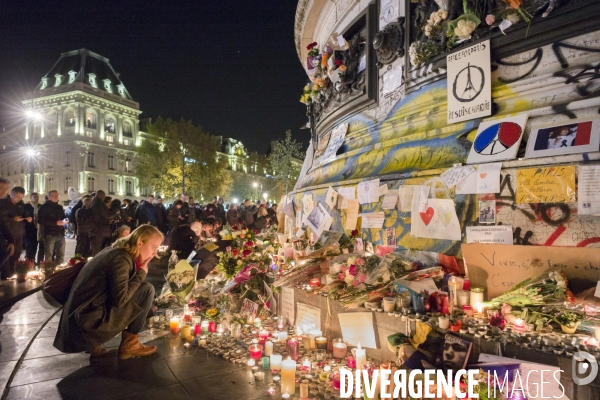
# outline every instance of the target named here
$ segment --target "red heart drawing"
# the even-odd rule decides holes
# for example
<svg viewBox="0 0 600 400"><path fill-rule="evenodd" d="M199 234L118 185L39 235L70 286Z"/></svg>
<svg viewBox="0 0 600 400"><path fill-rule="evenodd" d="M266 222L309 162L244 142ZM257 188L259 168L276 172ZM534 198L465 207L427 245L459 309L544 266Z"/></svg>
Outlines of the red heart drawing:
<svg viewBox="0 0 600 400"><path fill-rule="evenodd" d="M483 179L485 179L485 178L487 175L487 173L480 173L480 177Z"/></svg>
<svg viewBox="0 0 600 400"><path fill-rule="evenodd" d="M426 212L420 212L421 219L422 219L426 226L428 226L432 219L434 215L435 210L431 207L429 207Z"/></svg>

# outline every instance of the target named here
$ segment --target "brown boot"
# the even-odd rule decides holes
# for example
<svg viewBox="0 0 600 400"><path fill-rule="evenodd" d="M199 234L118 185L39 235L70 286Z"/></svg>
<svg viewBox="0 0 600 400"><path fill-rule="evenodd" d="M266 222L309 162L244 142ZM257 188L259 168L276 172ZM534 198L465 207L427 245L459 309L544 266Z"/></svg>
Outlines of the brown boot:
<svg viewBox="0 0 600 400"><path fill-rule="evenodd" d="M157 350L156 346L146 346L142 344L139 340L139 334L134 334L125 330L122 333L122 340L118 350L119 359L124 360L131 358L139 357L148 356L152 354Z"/></svg>

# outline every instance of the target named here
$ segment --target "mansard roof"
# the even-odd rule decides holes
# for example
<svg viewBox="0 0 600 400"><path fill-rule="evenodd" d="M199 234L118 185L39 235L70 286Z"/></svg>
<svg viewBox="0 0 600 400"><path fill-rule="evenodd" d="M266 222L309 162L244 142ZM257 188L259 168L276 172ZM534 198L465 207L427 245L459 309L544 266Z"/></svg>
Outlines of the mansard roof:
<svg viewBox="0 0 600 400"><path fill-rule="evenodd" d="M133 100L132 98L117 74L109 63L109 59L86 49L80 49L60 54L61 56L51 69L41 80L35 90L42 90L49 87L56 87L71 84L76 82L80 82L98 89L121 96L126 99Z"/></svg>

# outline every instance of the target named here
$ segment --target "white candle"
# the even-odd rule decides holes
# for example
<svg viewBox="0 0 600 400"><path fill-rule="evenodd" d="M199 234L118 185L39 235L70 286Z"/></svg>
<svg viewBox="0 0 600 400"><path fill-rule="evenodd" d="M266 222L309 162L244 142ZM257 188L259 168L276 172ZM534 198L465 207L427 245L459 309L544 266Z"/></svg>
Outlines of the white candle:
<svg viewBox="0 0 600 400"><path fill-rule="evenodd" d="M270 357L270 367L272 371L273 372L277 372L281 370L282 362L282 355L278 354L271 354Z"/></svg>
<svg viewBox="0 0 600 400"><path fill-rule="evenodd" d="M289 357L286 360L282 361L281 386L281 392L290 395L295 394L295 382L296 362Z"/></svg>
<svg viewBox="0 0 600 400"><path fill-rule="evenodd" d="M265 343L264 351L264 355L266 356L270 356L272 354L273 350L273 342L272 342L268 340Z"/></svg>
<svg viewBox="0 0 600 400"><path fill-rule="evenodd" d="M444 329L448 329L450 321L448 317L439 316L438 322L439 328Z"/></svg>
<svg viewBox="0 0 600 400"><path fill-rule="evenodd" d="M354 349L356 364L356 368L358 369L362 369L363 365L366 364L366 350L361 348L360 343L359 341L357 348Z"/></svg>
<svg viewBox="0 0 600 400"><path fill-rule="evenodd" d="M595 327L595 332L594 337L595 335L596 340L600 341L600 324L596 324Z"/></svg>
<svg viewBox="0 0 600 400"><path fill-rule="evenodd" d="M476 312L479 314L483 314L483 312L484 308L482 303L477 303L476 306Z"/></svg>
<svg viewBox="0 0 600 400"><path fill-rule="evenodd" d="M247 365L250 367L254 367L255 365L255 361L254 359L250 359L247 361Z"/></svg>
<svg viewBox="0 0 600 400"><path fill-rule="evenodd" d="M277 338L279 342L285 342L287 340L288 336L288 335L287 331L277 332Z"/></svg>

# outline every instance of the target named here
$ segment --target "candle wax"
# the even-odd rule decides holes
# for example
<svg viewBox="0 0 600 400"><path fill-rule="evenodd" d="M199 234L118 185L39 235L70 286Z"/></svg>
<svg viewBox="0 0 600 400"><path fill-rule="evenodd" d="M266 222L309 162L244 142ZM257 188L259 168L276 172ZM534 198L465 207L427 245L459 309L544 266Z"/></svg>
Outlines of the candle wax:
<svg viewBox="0 0 600 400"><path fill-rule="evenodd" d="M282 362L281 385L281 392L287 394L291 395L295 394L295 382L296 362L288 357L288 359Z"/></svg>

